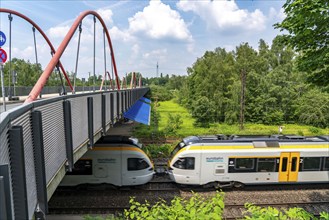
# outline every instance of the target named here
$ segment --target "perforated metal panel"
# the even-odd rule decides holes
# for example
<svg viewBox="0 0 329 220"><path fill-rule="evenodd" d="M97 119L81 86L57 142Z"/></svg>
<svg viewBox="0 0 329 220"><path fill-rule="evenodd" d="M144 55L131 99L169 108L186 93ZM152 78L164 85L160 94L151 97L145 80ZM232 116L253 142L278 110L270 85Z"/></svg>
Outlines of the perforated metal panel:
<svg viewBox="0 0 329 220"><path fill-rule="evenodd" d="M71 102L72 126L72 133L73 149L75 149L78 147L88 139L88 128L87 107L87 96L82 96L84 97L78 97L70 99L68 100Z"/></svg>
<svg viewBox="0 0 329 220"><path fill-rule="evenodd" d="M101 108L102 103L101 98L101 94L97 94L97 95L90 96L93 97L93 104L94 126L94 134L100 129L102 128Z"/></svg>
<svg viewBox="0 0 329 220"><path fill-rule="evenodd" d="M0 145L1 143L0 152L0 165L5 164L9 164L9 150L8 133L8 126L0 135Z"/></svg>
<svg viewBox="0 0 329 220"><path fill-rule="evenodd" d="M22 126L23 128L24 153L25 162L26 184L27 193L28 205L28 212L30 217L32 218L37 202L37 191L36 187L35 170L34 158L33 149L32 130L31 123L31 112L29 111L24 114L13 121L12 123L13 127L15 125Z"/></svg>
<svg viewBox="0 0 329 220"><path fill-rule="evenodd" d="M9 155L9 142L8 127L6 127L2 133L0 135L0 165L7 164L9 165L9 172L11 172L10 166ZM11 185L12 182L11 177L9 174L9 181L11 187L12 183ZM11 207L13 207L13 200L11 200ZM14 209L12 209L12 216L14 216ZM10 187L11 194L12 196L12 188Z"/></svg>
<svg viewBox="0 0 329 220"><path fill-rule="evenodd" d="M66 159L65 138L64 130L64 126L63 105L61 100L56 102L52 103L41 106L35 109L42 111L44 145L45 162L46 172L46 182L49 183L49 181L57 172Z"/></svg>

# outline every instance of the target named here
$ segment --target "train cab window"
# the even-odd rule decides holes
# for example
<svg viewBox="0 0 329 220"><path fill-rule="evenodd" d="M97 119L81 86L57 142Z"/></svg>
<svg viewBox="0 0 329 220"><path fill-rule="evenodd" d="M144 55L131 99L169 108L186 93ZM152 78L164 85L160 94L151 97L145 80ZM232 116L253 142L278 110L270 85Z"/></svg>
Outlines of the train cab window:
<svg viewBox="0 0 329 220"><path fill-rule="evenodd" d="M128 171L133 171L145 169L150 167L150 166L144 159L140 158L128 158L127 163L128 161Z"/></svg>
<svg viewBox="0 0 329 220"><path fill-rule="evenodd" d="M315 171L320 170L321 158L322 157L304 157L303 159L302 168L303 166L302 170L305 171Z"/></svg>
<svg viewBox="0 0 329 220"><path fill-rule="evenodd" d="M323 170L329 170L329 157L325 157L324 160Z"/></svg>
<svg viewBox="0 0 329 220"><path fill-rule="evenodd" d="M248 170L254 169L254 159L250 158L236 158L235 165L235 169L239 169Z"/></svg>
<svg viewBox="0 0 329 220"><path fill-rule="evenodd" d="M179 169L181 169L194 170L195 164L195 158L193 157L187 157L183 158L179 158L173 165L175 167Z"/></svg>
<svg viewBox="0 0 329 220"><path fill-rule="evenodd" d="M274 158L259 158L257 164L257 172L274 172L276 167L276 159Z"/></svg>
<svg viewBox="0 0 329 220"><path fill-rule="evenodd" d="M184 142L180 142L174 149L170 154L170 157L173 158L179 150L183 148L185 146Z"/></svg>

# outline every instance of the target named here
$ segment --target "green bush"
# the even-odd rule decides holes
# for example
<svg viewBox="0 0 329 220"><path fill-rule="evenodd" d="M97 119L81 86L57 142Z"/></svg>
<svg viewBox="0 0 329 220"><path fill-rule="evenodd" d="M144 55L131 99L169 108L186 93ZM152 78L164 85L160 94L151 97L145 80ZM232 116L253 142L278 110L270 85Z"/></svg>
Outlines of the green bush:
<svg viewBox="0 0 329 220"><path fill-rule="evenodd" d="M176 134L176 131L182 126L183 122L181 118L181 115L177 114L174 114L168 113L168 118L167 125L164 130L165 134Z"/></svg>
<svg viewBox="0 0 329 220"><path fill-rule="evenodd" d="M194 193L192 197L188 199L183 199L179 197L175 197L171 202L171 204L168 204L163 200L159 202L152 206L146 201L146 203L142 204L134 200L134 198L131 198L130 203L131 204L130 209L124 211L124 215L126 219L139 220L178 219L218 219L222 219L224 204L223 197L224 199L224 194L218 191L215 196L211 198L205 198L196 193Z"/></svg>
<svg viewBox="0 0 329 220"><path fill-rule="evenodd" d="M321 132L319 128L314 127L310 127L309 130L311 133L316 134L320 134Z"/></svg>
<svg viewBox="0 0 329 220"><path fill-rule="evenodd" d="M295 207L296 208L291 208L287 210L281 211L277 209L272 207L268 207L264 208L256 206L250 203L246 203L245 206L247 210L247 214L244 219L258 219L275 220L279 220L277 219L284 220L288 220L292 219L301 220L312 220L316 219L315 216L305 211L304 209Z"/></svg>
<svg viewBox="0 0 329 220"><path fill-rule="evenodd" d="M173 148L174 147L169 144L158 145L156 144L151 144L143 147L143 149L147 155L151 158L168 158Z"/></svg>

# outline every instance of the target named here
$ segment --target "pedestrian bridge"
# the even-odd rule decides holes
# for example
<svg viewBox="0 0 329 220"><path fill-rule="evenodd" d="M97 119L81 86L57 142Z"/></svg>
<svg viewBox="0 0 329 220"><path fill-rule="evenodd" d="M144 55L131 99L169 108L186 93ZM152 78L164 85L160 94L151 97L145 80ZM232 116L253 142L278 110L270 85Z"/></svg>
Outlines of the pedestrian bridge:
<svg viewBox="0 0 329 220"><path fill-rule="evenodd" d="M72 169L74 163L103 135L111 132L111 127L142 97L148 92L149 88L136 88L134 89L118 90L63 96L37 101L23 105L1 114L0 125L0 209L0 219L32 219L34 215L43 218L47 211L47 204L66 172Z"/></svg>
<svg viewBox="0 0 329 220"><path fill-rule="evenodd" d="M32 25L36 60L37 65L37 46L35 38L35 30L39 31L48 44L52 55L51 59L33 88L24 104L15 108L0 114L0 219L10 220L15 219L44 219L48 211L48 202L67 171L71 170L75 162L103 135L111 132L111 127L119 120L124 117L133 117L136 112L143 121L150 119L145 112L151 110L143 97L150 89L142 86L140 77L138 87L135 73L132 72L130 88L127 90L126 79L119 80L113 49L108 30L101 16L96 11L85 11L78 16L56 51L46 35L39 26L26 16L9 9L0 8L0 13L8 13L10 28L13 20L12 15L22 18ZM87 16L92 16L96 26L96 19L103 28L104 70L102 84L99 88L99 92L95 92L95 80L94 81L94 92L89 93L75 94L75 83L78 66L81 30L82 20ZM65 78L67 85L71 88L72 95L66 95L44 100L36 100L50 76L55 72L59 73L63 90L65 86L62 79L62 74ZM78 45L73 86L60 60L62 55L73 36L78 29ZM2 88L3 104L5 110L5 90ZM106 57L111 59L111 69L107 66ZM95 79L95 47L93 61L94 79ZM104 88L107 80L111 86L111 90ZM3 77L3 66L0 62L0 72ZM146 106L141 114L138 107ZM94 48L97 35L94 30ZM12 72L9 64L8 76ZM11 39L11 30L7 39ZM8 50L11 52L11 43ZM112 80L109 76L112 71ZM9 91L8 100L11 95ZM9 79L9 89L11 83ZM106 51L110 52L107 56Z"/></svg>

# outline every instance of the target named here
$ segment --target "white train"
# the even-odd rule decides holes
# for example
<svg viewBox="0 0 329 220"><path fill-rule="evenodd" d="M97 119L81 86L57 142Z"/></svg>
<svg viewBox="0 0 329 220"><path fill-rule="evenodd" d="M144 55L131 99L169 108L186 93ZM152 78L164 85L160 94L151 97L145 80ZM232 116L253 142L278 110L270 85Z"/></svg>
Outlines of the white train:
<svg viewBox="0 0 329 220"><path fill-rule="evenodd" d="M91 184L108 183L117 186L128 186L145 184L153 178L154 173L154 167L151 161L141 148L141 144L139 144L137 139L120 136L103 136L100 140L96 142L93 148L88 151L85 155L74 164L74 168L72 172L68 172L60 184L62 186L73 186L81 184Z"/></svg>
<svg viewBox="0 0 329 220"><path fill-rule="evenodd" d="M302 136L286 136L282 135L270 136L233 136L227 139L222 135L216 136L207 136L203 137L193 136L185 138L174 149L171 154L171 158L168 162L168 172L171 179L177 183L184 184L202 185L219 188L228 186L241 187L245 185L264 184L319 183L329 183L329 136L306 137Z"/></svg>

